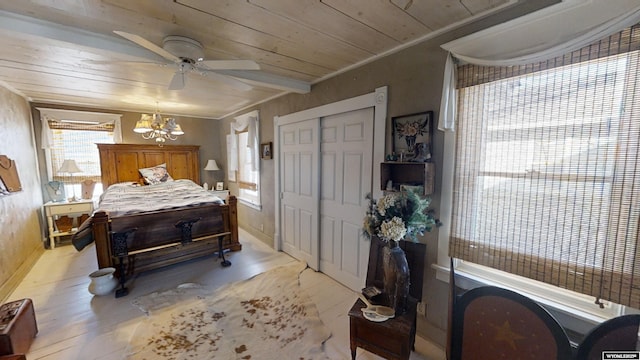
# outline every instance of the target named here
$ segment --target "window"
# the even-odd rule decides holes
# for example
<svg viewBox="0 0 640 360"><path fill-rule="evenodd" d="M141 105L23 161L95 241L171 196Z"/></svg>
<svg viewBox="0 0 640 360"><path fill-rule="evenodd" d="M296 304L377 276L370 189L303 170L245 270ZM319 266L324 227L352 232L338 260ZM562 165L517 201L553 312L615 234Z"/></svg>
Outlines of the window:
<svg viewBox="0 0 640 360"><path fill-rule="evenodd" d="M239 199L243 200L254 206L260 206L259 178L259 171L253 169L253 158L252 153L253 149L248 146L248 131L238 133L238 158L239 162L238 171ZM254 159L257 161L258 158Z"/></svg>
<svg viewBox="0 0 640 360"><path fill-rule="evenodd" d="M49 142L46 153L48 159L49 179L65 183L65 192L68 196L72 194L81 195L81 183L86 180L92 180L96 182L93 194L94 198L102 193L100 158L96 143L114 143L115 122L114 117L119 118L120 115L82 112L43 108L39 109L43 118L47 121L50 132ZM58 172L65 158L74 160L82 172L71 174Z"/></svg>
<svg viewBox="0 0 640 360"><path fill-rule="evenodd" d="M450 252L453 257L543 282L565 289L636 308L640 308L640 276L637 264L640 220L640 92L636 84L640 62L638 30L631 28L579 51L540 64L499 68L464 65L459 67L458 114L455 144Z"/></svg>
<svg viewBox="0 0 640 360"><path fill-rule="evenodd" d="M260 168L260 159L259 154L260 148L258 139L259 127L259 114L257 109L248 113L235 117L233 122L231 122L231 131L227 138L228 176L229 181L238 181L238 200L247 205L261 211Z"/></svg>

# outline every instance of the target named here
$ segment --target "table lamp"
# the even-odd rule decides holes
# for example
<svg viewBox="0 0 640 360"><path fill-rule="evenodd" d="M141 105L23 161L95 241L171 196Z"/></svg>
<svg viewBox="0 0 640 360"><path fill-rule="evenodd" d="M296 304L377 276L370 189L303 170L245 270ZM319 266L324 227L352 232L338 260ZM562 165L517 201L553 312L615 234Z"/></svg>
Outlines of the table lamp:
<svg viewBox="0 0 640 360"><path fill-rule="evenodd" d="M74 173L79 173L83 171L77 166L75 160L69 159L65 159L62 164L58 171L60 173L68 173L70 177L72 177ZM71 185L73 192L73 197L68 201L77 201L80 200L76 197L75 192L75 188L72 181Z"/></svg>
<svg viewBox="0 0 640 360"><path fill-rule="evenodd" d="M216 160L210 159L209 159L204 169L206 171L216 171L220 170L220 169L217 164ZM212 190L215 189L215 186L212 186Z"/></svg>

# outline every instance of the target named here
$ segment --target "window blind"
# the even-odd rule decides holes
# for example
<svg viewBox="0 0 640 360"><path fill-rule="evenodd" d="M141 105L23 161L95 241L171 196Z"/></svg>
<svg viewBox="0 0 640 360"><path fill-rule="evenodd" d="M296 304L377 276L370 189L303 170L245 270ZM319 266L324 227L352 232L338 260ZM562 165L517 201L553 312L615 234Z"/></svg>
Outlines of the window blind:
<svg viewBox="0 0 640 360"><path fill-rule="evenodd" d="M99 154L96 143L114 143L113 137L114 125L110 123L93 124L78 122L57 121L51 120L49 126L52 132L52 143L50 149L51 159L53 174L53 180L60 181L71 184L78 184L85 180L93 180L100 184L101 181L101 171L100 167ZM60 173L58 170L65 159L71 159L75 160L82 173L76 173L72 175L65 173Z"/></svg>
<svg viewBox="0 0 640 360"><path fill-rule="evenodd" d="M637 84L640 55L640 29L635 26L567 55L538 64L508 67L489 67L462 65L458 67L458 128L456 134L455 170L450 255L459 258L635 308L640 308L640 268L638 249L640 226L640 89Z"/></svg>

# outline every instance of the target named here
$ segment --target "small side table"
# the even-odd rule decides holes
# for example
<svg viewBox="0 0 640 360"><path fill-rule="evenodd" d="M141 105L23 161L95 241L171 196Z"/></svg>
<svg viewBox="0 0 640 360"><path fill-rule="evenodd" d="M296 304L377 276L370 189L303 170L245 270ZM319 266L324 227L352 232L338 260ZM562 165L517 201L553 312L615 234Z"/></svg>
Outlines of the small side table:
<svg viewBox="0 0 640 360"><path fill-rule="evenodd" d="M81 200L73 202L48 202L44 205L44 209L47 219L49 234L50 248L55 249L55 238L72 234L77 231L77 227L72 228L70 231L58 231L54 224L54 221L58 216L76 214L81 214L85 213L91 215L94 209L94 205L93 200ZM77 224L78 227L81 224Z"/></svg>
<svg viewBox="0 0 640 360"><path fill-rule="evenodd" d="M225 202L229 195L229 190L210 190L213 194L219 197L225 201Z"/></svg>
<svg viewBox="0 0 640 360"><path fill-rule="evenodd" d="M388 359L401 360L408 360L414 345L416 329L416 304L414 300L409 306L409 310L406 313L387 320L383 322L373 322L366 319L362 313L361 309L367 306L358 298L348 313L350 324L350 347L352 360L356 360L356 348L360 347L368 351Z"/></svg>

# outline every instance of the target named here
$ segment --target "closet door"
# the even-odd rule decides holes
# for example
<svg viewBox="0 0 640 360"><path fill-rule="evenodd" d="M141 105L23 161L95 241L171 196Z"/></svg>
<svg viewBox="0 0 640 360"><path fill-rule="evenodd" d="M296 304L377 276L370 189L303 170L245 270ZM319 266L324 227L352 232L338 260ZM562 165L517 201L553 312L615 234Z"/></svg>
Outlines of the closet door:
<svg viewBox="0 0 640 360"><path fill-rule="evenodd" d="M282 249L289 254L298 259L306 261L311 268L319 270L319 189L319 129L320 119L316 118L279 126L280 154L281 164L280 168L281 198L280 204L282 243Z"/></svg>
<svg viewBox="0 0 640 360"><path fill-rule="evenodd" d="M355 291L360 291L365 284L370 242L361 236L362 221L366 211L365 194L372 192L376 198L380 197L380 163L384 161L387 87L380 87L374 92L329 104L274 118L276 178L276 218L275 247L307 262L313 269L322 271Z"/></svg>
<svg viewBox="0 0 640 360"><path fill-rule="evenodd" d="M361 236L363 219L367 205L365 198L366 194L371 192L372 176L373 126L373 108L367 108L324 117L321 121L321 155L320 234L320 270L355 291L360 291L365 283L368 260L369 241Z"/></svg>

